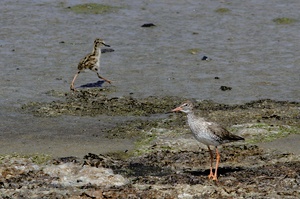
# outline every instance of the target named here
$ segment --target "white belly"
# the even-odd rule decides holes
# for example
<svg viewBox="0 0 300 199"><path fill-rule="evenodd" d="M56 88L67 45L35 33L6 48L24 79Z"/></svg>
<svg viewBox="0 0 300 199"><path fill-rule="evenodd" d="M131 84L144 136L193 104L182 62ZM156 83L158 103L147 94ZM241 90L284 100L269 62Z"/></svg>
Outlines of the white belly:
<svg viewBox="0 0 300 199"><path fill-rule="evenodd" d="M217 136L213 136L215 135L211 133L213 132L209 132L205 126L199 127L201 126L196 126L190 125L192 132L195 138L195 139L204 144L207 145L217 146L221 144L218 141L218 140Z"/></svg>
<svg viewBox="0 0 300 199"><path fill-rule="evenodd" d="M218 142L216 141L218 140L213 139L211 136L203 134L199 135L198 133L197 135L193 133L193 134L195 138L195 139L204 144L207 145L217 146L221 144Z"/></svg>

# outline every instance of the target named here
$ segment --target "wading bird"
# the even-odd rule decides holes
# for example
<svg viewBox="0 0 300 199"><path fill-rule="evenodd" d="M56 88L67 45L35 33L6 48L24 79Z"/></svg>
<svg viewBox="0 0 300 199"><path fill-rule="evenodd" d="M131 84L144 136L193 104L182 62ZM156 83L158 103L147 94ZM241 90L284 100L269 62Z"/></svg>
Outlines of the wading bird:
<svg viewBox="0 0 300 199"><path fill-rule="evenodd" d="M210 180L211 178L216 181L217 181L217 171L220 160L220 154L217 147L218 146L222 144L241 140L245 140L242 137L232 134L224 128L219 125L219 124L212 122L207 122L204 118L196 116L194 113L193 108L194 107L192 102L191 101L187 101L183 103L183 104L176 108L171 111L173 112L180 111L185 113L187 114L188 124L195 138L200 142L206 145L208 148L210 155L210 173L208 177ZM215 146L216 154L216 162L215 173L213 173L213 154L210 148L210 146Z"/></svg>
<svg viewBox="0 0 300 199"><path fill-rule="evenodd" d="M102 79L110 84L111 84L111 81L99 75L100 67L101 48L103 46L110 47L109 45L105 44L105 42L101 39L95 39L93 48L92 52L87 55L82 59L80 61L78 65L78 71L75 75L71 83L70 88L73 92L74 90L75 92L74 83L77 77L80 73L81 72L87 69L94 71L100 79Z"/></svg>

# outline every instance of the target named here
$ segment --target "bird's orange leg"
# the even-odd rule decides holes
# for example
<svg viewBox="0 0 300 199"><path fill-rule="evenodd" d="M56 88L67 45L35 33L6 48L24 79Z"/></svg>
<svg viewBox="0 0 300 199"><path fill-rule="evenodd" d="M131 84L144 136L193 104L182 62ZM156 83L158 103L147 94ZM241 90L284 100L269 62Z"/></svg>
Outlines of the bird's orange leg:
<svg viewBox="0 0 300 199"><path fill-rule="evenodd" d="M213 154L209 146L207 145L210 155L210 164L211 162L210 169L210 174L208 176L209 180L210 179L214 177L212 169L213 165Z"/></svg>
<svg viewBox="0 0 300 199"><path fill-rule="evenodd" d="M216 146L216 164L215 173L213 177L213 180L217 181L218 180L217 177L217 172L220 160L220 152L219 154L218 150Z"/></svg>
<svg viewBox="0 0 300 199"><path fill-rule="evenodd" d="M103 76L99 76L101 75L97 72L97 76L101 79L102 79L108 83L111 84L111 81L107 79L102 77Z"/></svg>
<svg viewBox="0 0 300 199"><path fill-rule="evenodd" d="M70 86L70 90L75 91L74 84L75 81L80 72L79 70L75 75L72 81Z"/></svg>

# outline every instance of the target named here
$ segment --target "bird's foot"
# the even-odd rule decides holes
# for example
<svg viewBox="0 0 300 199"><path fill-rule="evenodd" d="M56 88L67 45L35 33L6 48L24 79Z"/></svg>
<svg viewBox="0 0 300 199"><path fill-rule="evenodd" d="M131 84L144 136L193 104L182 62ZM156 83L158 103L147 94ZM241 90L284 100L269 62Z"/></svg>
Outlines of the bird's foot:
<svg viewBox="0 0 300 199"><path fill-rule="evenodd" d="M108 83L111 84L113 82L109 80L104 80Z"/></svg>
<svg viewBox="0 0 300 199"><path fill-rule="evenodd" d="M208 179L214 179L214 175L213 172L210 172L209 176L208 174Z"/></svg>
<svg viewBox="0 0 300 199"><path fill-rule="evenodd" d="M214 181L218 181L217 176L216 174L213 174L213 172L210 172L209 176L208 174L208 179L212 179Z"/></svg>
<svg viewBox="0 0 300 199"><path fill-rule="evenodd" d="M214 175L212 179L212 180L217 182L218 180L216 175Z"/></svg>
<svg viewBox="0 0 300 199"><path fill-rule="evenodd" d="M71 85L70 88L71 91L75 92L75 89L73 85Z"/></svg>

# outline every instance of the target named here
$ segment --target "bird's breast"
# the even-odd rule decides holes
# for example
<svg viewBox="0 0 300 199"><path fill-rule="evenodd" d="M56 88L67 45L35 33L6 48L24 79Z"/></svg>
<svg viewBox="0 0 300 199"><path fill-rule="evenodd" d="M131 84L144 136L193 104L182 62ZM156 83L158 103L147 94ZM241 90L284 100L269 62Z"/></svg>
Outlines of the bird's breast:
<svg viewBox="0 0 300 199"><path fill-rule="evenodd" d="M197 140L202 143L206 145L210 145L217 146L220 144L218 141L217 135L216 137L213 133L214 132L211 132L205 122L196 122L190 121L188 120L189 125L192 132L196 140Z"/></svg>

